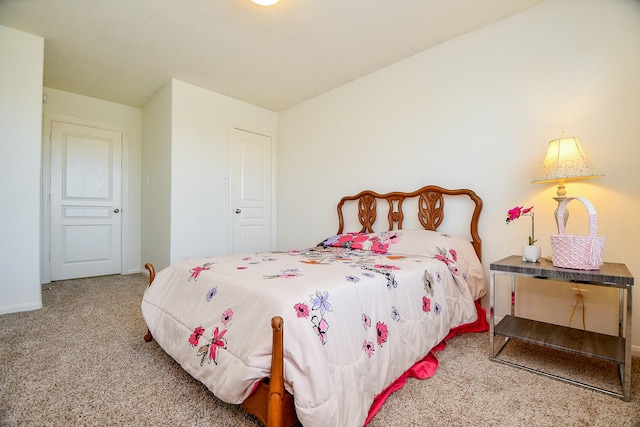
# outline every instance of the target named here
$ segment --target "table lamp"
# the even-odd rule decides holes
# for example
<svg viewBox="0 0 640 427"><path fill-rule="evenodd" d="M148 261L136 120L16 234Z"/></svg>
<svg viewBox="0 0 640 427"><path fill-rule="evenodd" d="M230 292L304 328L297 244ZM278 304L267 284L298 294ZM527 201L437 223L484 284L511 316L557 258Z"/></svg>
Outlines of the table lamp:
<svg viewBox="0 0 640 427"><path fill-rule="evenodd" d="M566 137L563 131L561 138L549 142L547 152L543 164L539 173L532 182L539 183L558 182L557 195L554 199L558 202L558 206L566 197L565 181L600 177L605 176L597 172L586 156L577 137ZM562 219L564 225L566 226L569 214L566 208L565 213ZM558 207L555 211L556 224L559 228Z"/></svg>

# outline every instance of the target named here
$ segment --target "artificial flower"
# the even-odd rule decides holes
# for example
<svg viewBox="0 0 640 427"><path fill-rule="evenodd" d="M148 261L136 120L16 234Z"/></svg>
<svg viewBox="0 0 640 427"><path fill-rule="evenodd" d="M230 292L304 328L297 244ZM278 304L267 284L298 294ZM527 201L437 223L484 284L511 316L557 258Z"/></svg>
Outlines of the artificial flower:
<svg viewBox="0 0 640 427"><path fill-rule="evenodd" d="M532 230L531 234L528 238L528 244L532 247L537 240L535 237L535 221L534 217L533 206L528 208L524 208L521 206L516 206L508 211L508 216L506 220L506 225L522 216L530 216L532 221Z"/></svg>

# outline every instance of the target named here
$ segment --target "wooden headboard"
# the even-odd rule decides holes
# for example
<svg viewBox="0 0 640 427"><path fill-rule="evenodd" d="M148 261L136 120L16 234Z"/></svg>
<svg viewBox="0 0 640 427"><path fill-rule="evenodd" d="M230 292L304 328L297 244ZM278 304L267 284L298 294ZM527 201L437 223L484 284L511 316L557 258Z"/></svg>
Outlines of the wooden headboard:
<svg viewBox="0 0 640 427"><path fill-rule="evenodd" d="M471 199L474 205L469 228L472 244L480 260L481 258L481 239L478 232L478 223L483 204L482 200L474 191L467 189L450 190L435 186L426 186L412 192L392 192L384 194L380 194L370 190L363 191L353 196L347 196L342 198L337 206L339 225L338 235L343 233L345 224L343 210L345 203L353 201L357 201L358 220L362 227L361 232L370 233L375 232L373 226L378 216L378 200L387 202L386 214L388 222L388 229L380 231L402 230L405 214L402 204L409 199L417 198L418 204L417 218L424 229L436 231L444 219L445 196L465 196ZM384 214L383 208L379 211Z"/></svg>

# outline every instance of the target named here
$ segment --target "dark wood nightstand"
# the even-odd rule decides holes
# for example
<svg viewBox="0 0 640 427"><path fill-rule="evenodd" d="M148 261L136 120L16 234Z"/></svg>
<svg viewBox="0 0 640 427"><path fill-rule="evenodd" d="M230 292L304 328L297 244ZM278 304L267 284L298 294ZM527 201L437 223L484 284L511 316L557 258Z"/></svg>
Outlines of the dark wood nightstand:
<svg viewBox="0 0 640 427"><path fill-rule="evenodd" d="M634 278L624 264L614 263L606 263L598 270L576 270L554 267L551 261L543 259L536 263L524 262L521 256L510 256L490 264L490 337L491 359L496 361L619 397L626 401L630 400L631 370L631 343L632 291ZM618 336L614 336L551 324L517 317L515 313L516 281L517 276L619 288ZM514 339L569 352L618 364L622 388L622 394L612 391L527 367L498 357L510 339ZM496 326L495 321L495 274L511 275L511 314L503 317ZM499 335L505 337L502 344L496 351L494 338Z"/></svg>

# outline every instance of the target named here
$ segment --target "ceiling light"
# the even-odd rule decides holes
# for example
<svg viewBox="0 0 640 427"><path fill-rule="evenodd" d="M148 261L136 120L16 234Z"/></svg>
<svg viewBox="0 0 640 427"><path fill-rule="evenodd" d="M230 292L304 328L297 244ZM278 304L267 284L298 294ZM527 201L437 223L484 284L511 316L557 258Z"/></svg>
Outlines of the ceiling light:
<svg viewBox="0 0 640 427"><path fill-rule="evenodd" d="M275 4L279 2L279 0L250 0L253 2L259 5L266 6L270 6Z"/></svg>

